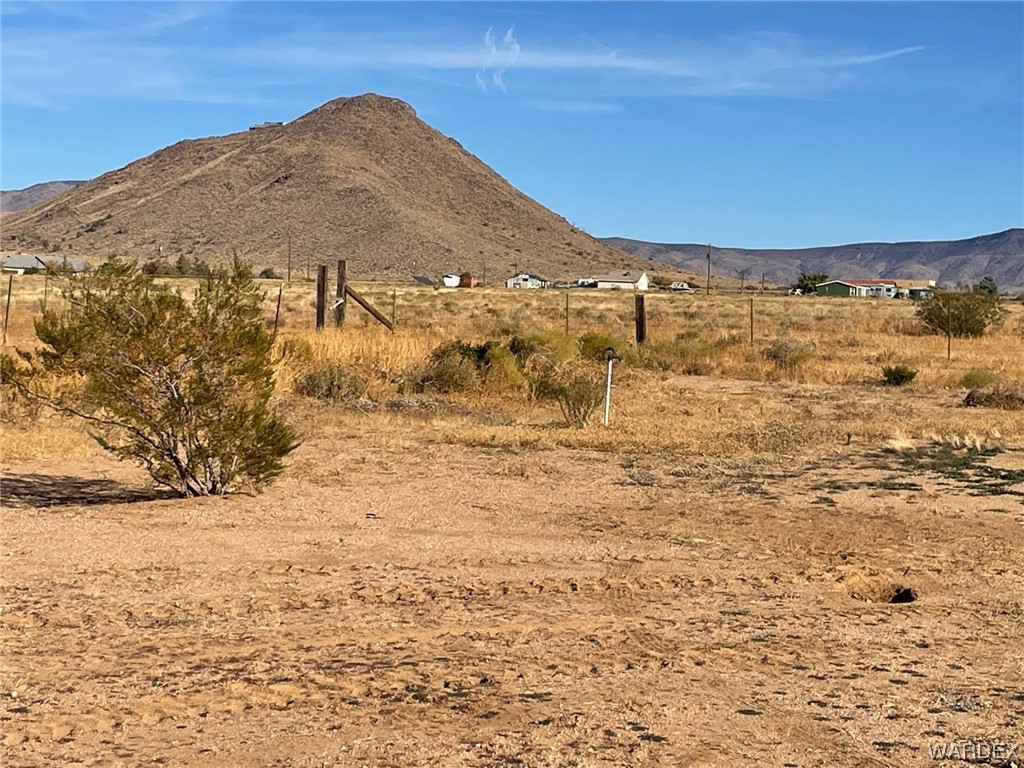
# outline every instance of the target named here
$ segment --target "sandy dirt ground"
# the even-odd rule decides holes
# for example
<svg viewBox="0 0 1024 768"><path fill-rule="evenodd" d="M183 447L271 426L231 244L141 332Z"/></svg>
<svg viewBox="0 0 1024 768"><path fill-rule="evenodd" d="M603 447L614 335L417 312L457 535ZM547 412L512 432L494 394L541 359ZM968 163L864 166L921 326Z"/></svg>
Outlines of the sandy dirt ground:
<svg viewBox="0 0 1024 768"><path fill-rule="evenodd" d="M742 460L440 445L414 438L370 447L362 435L350 434L307 441L295 457L296 468L263 495L195 500L153 499L140 473L107 460L5 467L2 559L3 583L0 763L6 766L110 765L223 766L934 766L929 749L959 741L1016 744L1024 739L1024 490L991 489L980 472L951 476L893 454L854 446L802 457ZM1024 470L1024 451L1008 449L992 460Z"/></svg>

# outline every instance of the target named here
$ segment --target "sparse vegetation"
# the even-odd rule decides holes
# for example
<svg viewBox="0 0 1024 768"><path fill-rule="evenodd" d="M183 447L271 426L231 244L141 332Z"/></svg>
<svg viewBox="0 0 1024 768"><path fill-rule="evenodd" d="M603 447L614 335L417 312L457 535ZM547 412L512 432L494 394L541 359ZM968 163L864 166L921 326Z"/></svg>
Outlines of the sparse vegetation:
<svg viewBox="0 0 1024 768"><path fill-rule="evenodd" d="M769 344L762 352L763 356L779 368L792 372L815 355L815 344L810 341L806 341L791 337L783 337Z"/></svg>
<svg viewBox="0 0 1024 768"><path fill-rule="evenodd" d="M958 386L969 389L976 389L989 387L995 384L998 380L998 375L994 372L988 369L982 368L973 368L965 373L959 380Z"/></svg>
<svg viewBox="0 0 1024 768"><path fill-rule="evenodd" d="M883 377L885 385L897 387L906 385L913 381L917 374L916 370L905 365L890 365L882 367Z"/></svg>
<svg viewBox="0 0 1024 768"><path fill-rule="evenodd" d="M98 445L120 458L140 463L157 483L186 496L223 494L244 484L259 489L283 471L283 459L297 446L296 432L268 405L273 392L272 338L263 326L261 295L243 266L217 271L199 284L190 300L180 291L151 291L152 279L128 264L115 264L98 274L66 281L62 293L63 302L44 311L35 323L39 349L19 352L20 362L7 355L4 364L5 381L21 393L58 411L84 419Z"/></svg>

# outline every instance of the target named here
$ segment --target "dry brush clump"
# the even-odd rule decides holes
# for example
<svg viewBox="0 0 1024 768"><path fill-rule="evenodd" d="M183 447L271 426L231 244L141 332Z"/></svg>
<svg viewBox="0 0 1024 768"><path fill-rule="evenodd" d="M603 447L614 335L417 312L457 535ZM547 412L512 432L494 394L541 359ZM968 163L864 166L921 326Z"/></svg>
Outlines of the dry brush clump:
<svg viewBox="0 0 1024 768"><path fill-rule="evenodd" d="M90 276L70 278L61 287L62 302L49 306L34 322L39 347L3 357L4 382L23 396L84 421L96 443L119 458L141 464L157 483L186 496L221 494L245 485L258 489L281 474L284 458L298 445L296 432L270 405L274 389L273 338L263 325L260 291L242 265L209 273L190 298L176 290L155 290L152 279L129 264L114 261Z"/></svg>

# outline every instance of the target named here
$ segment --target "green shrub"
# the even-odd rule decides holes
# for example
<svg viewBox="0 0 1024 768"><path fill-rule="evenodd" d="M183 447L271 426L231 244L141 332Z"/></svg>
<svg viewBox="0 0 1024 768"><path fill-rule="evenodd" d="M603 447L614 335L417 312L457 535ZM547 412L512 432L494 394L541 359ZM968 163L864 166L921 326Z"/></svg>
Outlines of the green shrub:
<svg viewBox="0 0 1024 768"><path fill-rule="evenodd" d="M498 393L521 392L527 388L527 381L517 357L506 346L495 346L490 349L486 355L484 369L484 384L489 391Z"/></svg>
<svg viewBox="0 0 1024 768"><path fill-rule="evenodd" d="M157 483L186 496L223 494L245 482L258 489L282 472L284 458L298 445L295 431L268 405L273 392L272 335L263 327L262 296L247 269L236 263L232 269L212 272L188 299L179 291L151 291L152 279L130 264L118 263L99 273L68 279L62 290L64 301L56 309L51 305L34 324L41 348L34 354L19 351L20 365L8 357L2 367L12 373L20 391L52 408L86 419L99 445L122 459L139 462Z"/></svg>
<svg viewBox="0 0 1024 768"><path fill-rule="evenodd" d="M917 376L917 370L911 368L905 365L889 365L882 367L884 383L889 386L902 386L911 382Z"/></svg>
<svg viewBox="0 0 1024 768"><path fill-rule="evenodd" d="M996 383L998 379L997 374L987 369L976 368L968 371L960 378L958 386L969 389L976 389L990 387Z"/></svg>
<svg viewBox="0 0 1024 768"><path fill-rule="evenodd" d="M478 358L476 348L458 341L443 344L434 349L426 366L414 371L411 377L417 392L434 392L444 394L473 391L479 387L480 383L479 369L482 365L482 358Z"/></svg>
<svg viewBox="0 0 1024 768"><path fill-rule="evenodd" d="M917 307L916 312L919 319L932 333L947 334L960 338L982 336L990 326L995 327L1001 324L1005 312L1000 306L997 297L979 290L975 290L967 293L957 293L937 292L933 297L922 302Z"/></svg>
<svg viewBox="0 0 1024 768"><path fill-rule="evenodd" d="M605 383L604 372L601 367L579 361L565 364L559 366L551 365L535 372L532 378L531 387L534 397L544 400L552 400L557 402L566 421L572 427L581 428L589 425L594 414L603 403Z"/></svg>
<svg viewBox="0 0 1024 768"><path fill-rule="evenodd" d="M812 341L803 341L793 337L784 337L774 341L762 351L762 356L780 368L788 370L794 370L808 360L814 357L816 348Z"/></svg>
<svg viewBox="0 0 1024 768"><path fill-rule="evenodd" d="M295 383L295 390L297 394L327 402L338 403L350 402L366 398L368 389L368 382L361 377L350 372L341 365L337 363L315 368L304 375Z"/></svg>

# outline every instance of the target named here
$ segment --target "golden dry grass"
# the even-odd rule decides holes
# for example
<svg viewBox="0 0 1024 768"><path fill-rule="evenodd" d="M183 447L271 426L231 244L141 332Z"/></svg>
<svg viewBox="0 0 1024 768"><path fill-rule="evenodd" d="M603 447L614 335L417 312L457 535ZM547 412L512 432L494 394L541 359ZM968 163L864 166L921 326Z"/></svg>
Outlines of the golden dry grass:
<svg viewBox="0 0 1024 768"><path fill-rule="evenodd" d="M410 371L425 363L432 349L454 338L479 343L519 334L564 332L568 295L570 336L596 331L620 339L620 349L633 350L633 294L607 291L516 291L500 289L454 290L358 283L358 288L387 316L394 311L398 330L391 334L351 301L344 329L314 333L313 290L308 282L283 285L279 339L282 355L277 389L311 426L328 419L379 432L428 431L440 440L467 444L666 450L719 455L741 455L808 450L835 442L909 440L959 440L1003 443L1024 441L1024 412L960 408L965 390L959 385L966 373L984 369L1006 384L1024 383L1024 306L1008 303L1006 323L981 339L954 340L952 360L946 361L946 338L922 334L912 303L900 301L823 299L769 295L679 295L656 293L647 296L650 341L616 371L612 428L567 429L555 405L529 401L525 394L482 390L439 398L453 407L434 409L421 419L382 408L375 412L301 405L293 395L295 381L310 370L335 363L368 381L368 396L382 406L397 395L408 394ZM6 457L24 459L51 453L57 440L67 450L88 451L86 439L75 442L76 427L63 420L21 421L4 430L0 443ZM16 277L8 347L32 344L32 321L43 295L43 277ZM815 354L792 368L772 363L763 352L775 341L790 338L814 345ZM904 364L919 371L913 384L899 389L881 386L883 365ZM266 316L272 322L280 283L267 281ZM750 343L750 298L754 307L754 344ZM171 281L188 289L191 281Z"/></svg>

